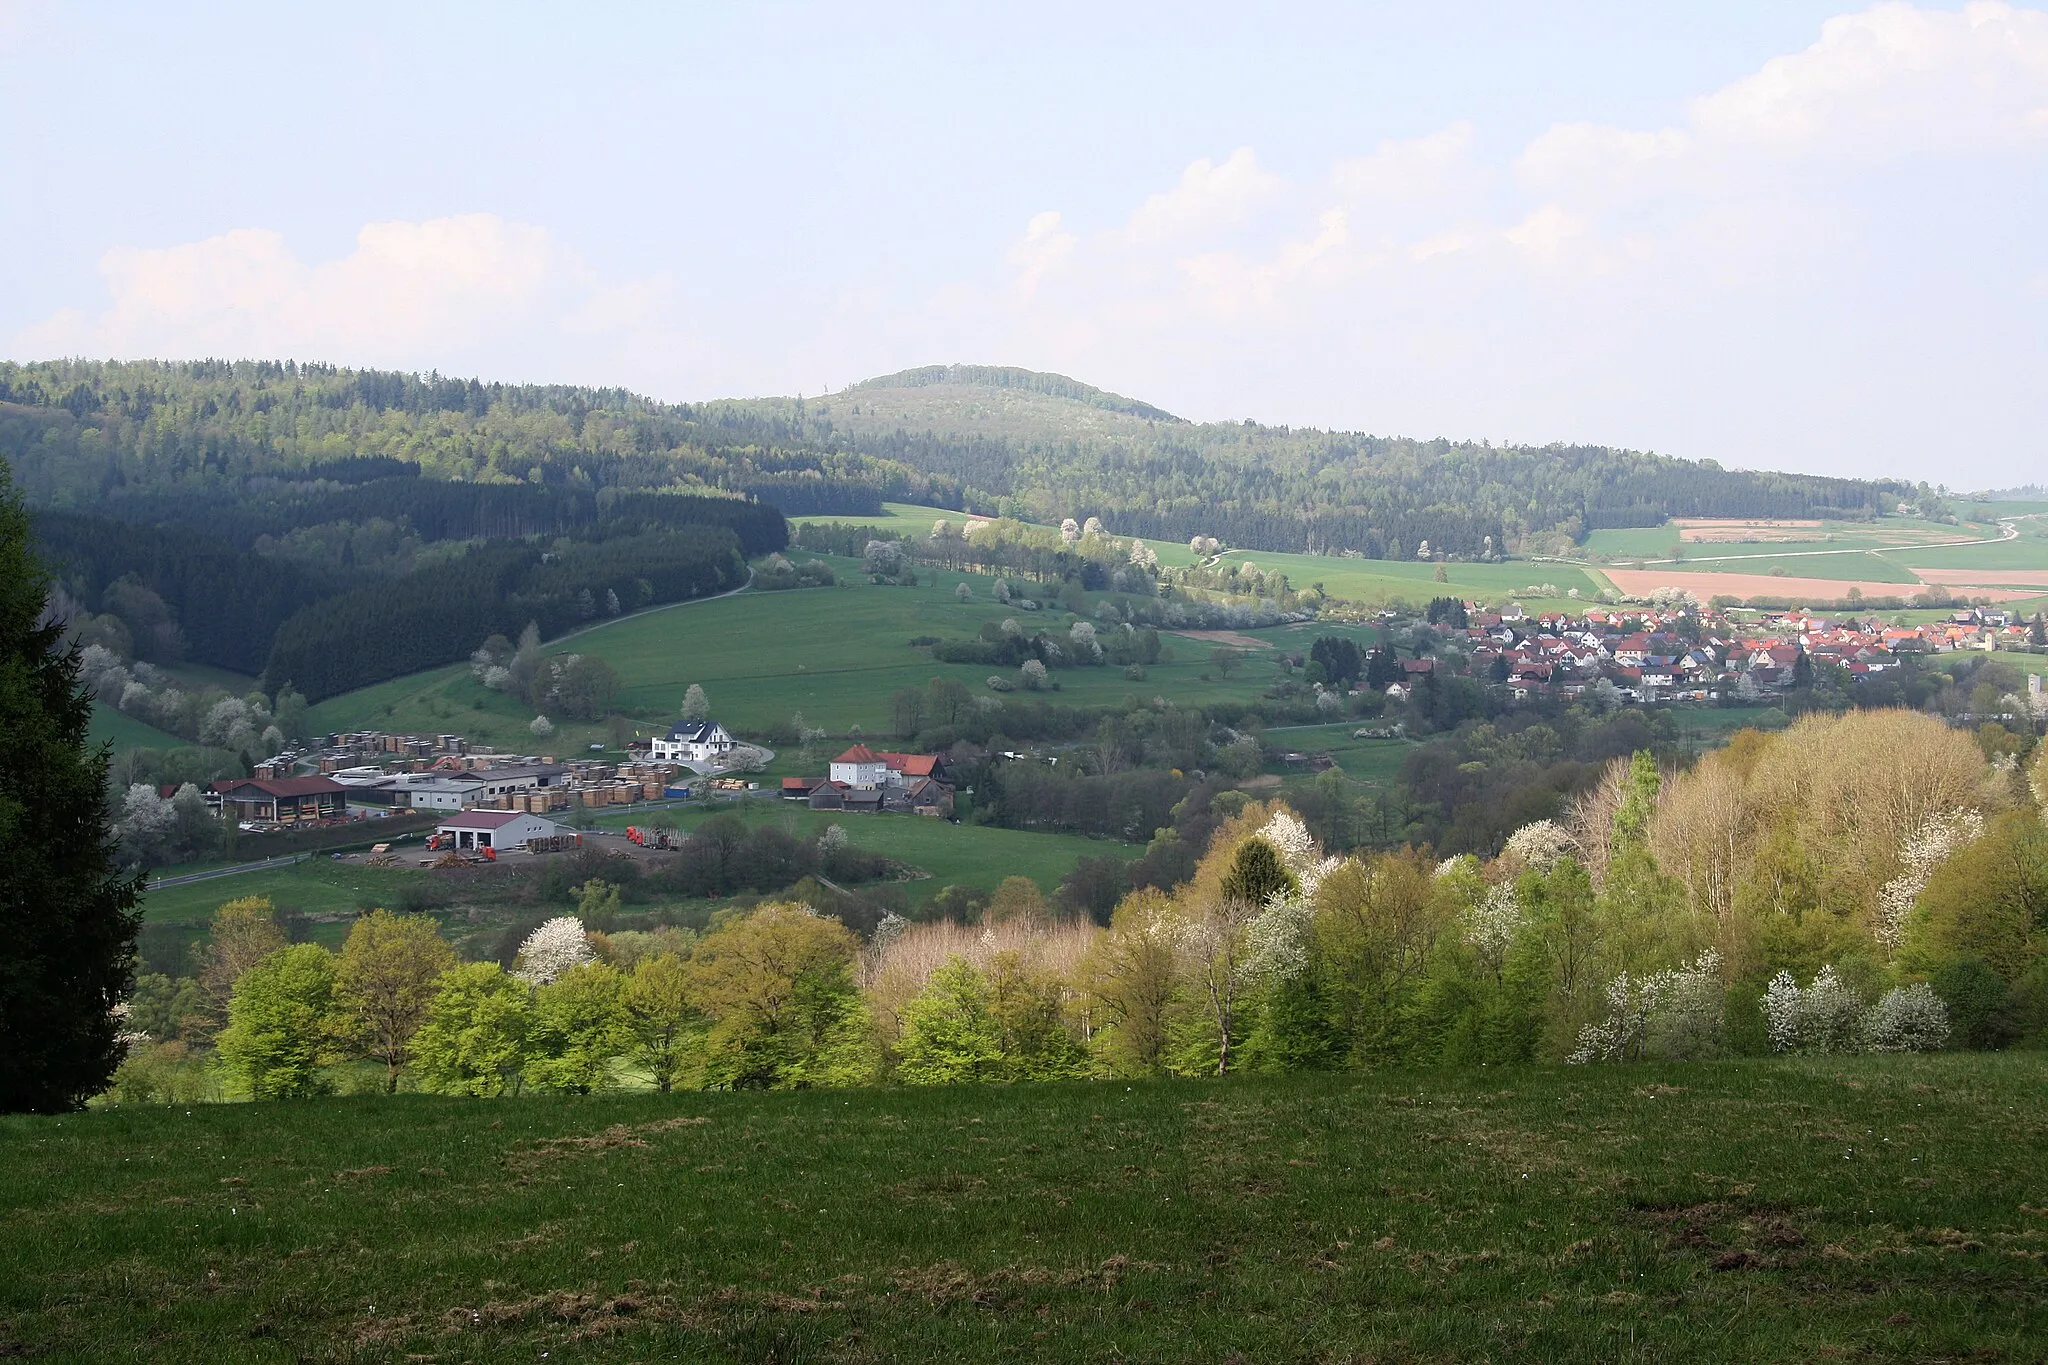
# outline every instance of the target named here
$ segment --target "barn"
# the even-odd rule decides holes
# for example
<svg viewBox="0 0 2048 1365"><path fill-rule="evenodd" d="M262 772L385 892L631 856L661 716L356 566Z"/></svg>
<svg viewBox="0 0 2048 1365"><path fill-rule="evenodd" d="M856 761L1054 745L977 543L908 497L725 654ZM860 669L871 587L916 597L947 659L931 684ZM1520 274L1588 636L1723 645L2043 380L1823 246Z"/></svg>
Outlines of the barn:
<svg viewBox="0 0 2048 1365"><path fill-rule="evenodd" d="M502 851L524 847L531 841L552 839L574 833L557 823L527 812L483 810L470 810L449 816L437 825L437 833L445 844L457 849L493 849Z"/></svg>

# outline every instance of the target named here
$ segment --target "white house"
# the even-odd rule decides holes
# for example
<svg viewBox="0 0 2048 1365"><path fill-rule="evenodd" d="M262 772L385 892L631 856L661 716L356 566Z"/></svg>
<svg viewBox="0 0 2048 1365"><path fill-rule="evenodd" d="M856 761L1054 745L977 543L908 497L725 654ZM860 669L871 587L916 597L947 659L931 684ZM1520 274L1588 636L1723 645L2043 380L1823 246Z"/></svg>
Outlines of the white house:
<svg viewBox="0 0 2048 1365"><path fill-rule="evenodd" d="M724 727L712 721L683 722L667 734L652 738L650 756L654 761L709 762L724 759L736 746L736 741Z"/></svg>
<svg viewBox="0 0 2048 1365"><path fill-rule="evenodd" d="M564 827L542 817L523 812L478 810L462 812L437 824L437 834L451 840L455 848L508 850L523 847L529 840L552 837L564 833Z"/></svg>
<svg viewBox="0 0 2048 1365"><path fill-rule="evenodd" d="M887 782L888 766L885 760L861 744L856 744L834 759L830 766L831 781L859 790L871 790L882 786Z"/></svg>

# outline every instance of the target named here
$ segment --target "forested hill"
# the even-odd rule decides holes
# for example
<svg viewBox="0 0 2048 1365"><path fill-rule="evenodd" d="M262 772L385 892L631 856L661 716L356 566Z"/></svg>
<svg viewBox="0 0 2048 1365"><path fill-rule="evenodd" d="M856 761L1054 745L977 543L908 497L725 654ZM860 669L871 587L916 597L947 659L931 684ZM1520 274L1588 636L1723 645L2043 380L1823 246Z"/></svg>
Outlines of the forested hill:
<svg viewBox="0 0 2048 1365"><path fill-rule="evenodd" d="M793 515L871 513L884 498L1047 520L1098 515L1116 532L1179 540L1199 532L1249 548L1409 557L1425 539L1434 551L1462 556L1554 548L1593 527L1655 524L1672 515L1868 517L1920 491L1900 484L1723 470L1716 465L1596 446L1506 447L1239 423L1196 423L1064 377L996 367L948 366L903 371L825 397L665 404L618 389L528 386L277 362L0 363L0 450L34 503L156 523L170 507L252 499L271 506L331 497L336 489L405 472L425 480L575 489L600 497L638 490L749 492Z"/></svg>

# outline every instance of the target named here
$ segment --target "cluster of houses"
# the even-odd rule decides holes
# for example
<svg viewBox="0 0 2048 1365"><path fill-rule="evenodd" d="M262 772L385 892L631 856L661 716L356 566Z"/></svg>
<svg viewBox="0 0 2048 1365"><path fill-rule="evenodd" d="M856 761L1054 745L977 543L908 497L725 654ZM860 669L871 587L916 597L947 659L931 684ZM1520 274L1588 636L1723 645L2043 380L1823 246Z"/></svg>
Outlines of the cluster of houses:
<svg viewBox="0 0 2048 1365"><path fill-rule="evenodd" d="M911 813L944 818L952 816L954 805L954 786L942 756L871 751L865 744L855 744L830 762L828 776L821 778L783 778L780 791L785 800L806 802L814 810Z"/></svg>
<svg viewBox="0 0 2048 1365"><path fill-rule="evenodd" d="M728 760L739 743L717 722L688 722L635 747L627 763L497 753L477 748L461 735L418 736L370 731L329 734L314 746L285 752L255 767L251 777L215 782L211 796L223 816L251 829L300 827L399 812L512 812L540 816L577 807L605 807L690 795L694 773Z"/></svg>
<svg viewBox="0 0 2048 1365"><path fill-rule="evenodd" d="M1468 612L1465 635L1474 673L1506 685L1519 700L1546 693L1575 696L1606 681L1626 700L1717 700L1723 696L1781 692L1794 685L1803 657L1808 667L1837 665L1854 681L1897 667L1905 655L2028 647L2030 625L2008 613L1976 608L1958 610L1942 622L1899 628L1802 612L1762 612L1754 621L1738 623L1711 609L1593 609L1581 615ZM1435 660L1402 660L1407 677L1388 690L1404 692Z"/></svg>

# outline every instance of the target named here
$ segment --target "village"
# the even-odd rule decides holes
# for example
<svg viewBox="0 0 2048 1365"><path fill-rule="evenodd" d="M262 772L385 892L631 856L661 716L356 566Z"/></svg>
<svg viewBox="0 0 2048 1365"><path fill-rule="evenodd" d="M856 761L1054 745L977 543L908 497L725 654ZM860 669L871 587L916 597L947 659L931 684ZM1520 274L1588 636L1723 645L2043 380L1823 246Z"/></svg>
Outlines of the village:
<svg viewBox="0 0 2048 1365"><path fill-rule="evenodd" d="M1495 612L1466 609L1463 636L1473 674L1505 687L1518 702L1550 695L1571 699L1595 691L1621 703L1749 701L1789 691L1835 669L1851 685L1899 667L1908 659L1966 651L2006 650L2044 653L2041 625L1992 608L1961 608L1942 621L1910 627L1802 611L1747 611L1742 619L1683 600L1645 608L1591 608L1576 616L1561 612L1524 615L1518 606ZM1401 660L1404 679L1389 686L1389 696L1406 696L1419 674L1434 671L1436 659ZM2041 674L2032 674L2026 701L2035 717L2044 713Z"/></svg>

